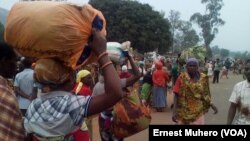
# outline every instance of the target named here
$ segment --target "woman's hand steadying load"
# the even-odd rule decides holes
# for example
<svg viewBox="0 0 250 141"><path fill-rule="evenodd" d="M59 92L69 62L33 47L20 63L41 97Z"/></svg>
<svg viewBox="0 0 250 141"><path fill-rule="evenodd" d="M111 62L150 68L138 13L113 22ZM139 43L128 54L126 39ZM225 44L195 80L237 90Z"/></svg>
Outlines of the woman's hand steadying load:
<svg viewBox="0 0 250 141"><path fill-rule="evenodd" d="M93 52L98 56L104 52L106 52L106 38L105 36L101 34L101 32L94 28L92 30L92 36L93 40L89 42L89 46L90 45Z"/></svg>
<svg viewBox="0 0 250 141"><path fill-rule="evenodd" d="M92 33L92 39L89 43L90 46L92 50L98 57L98 61L99 65L102 70L104 79L104 82L105 94L96 96L91 99L87 115L90 116L101 112L108 108L109 108L115 105L122 97L122 90L120 84L120 80L116 71L106 52L106 44L107 44L105 36L101 34L101 32L96 29L93 28Z"/></svg>

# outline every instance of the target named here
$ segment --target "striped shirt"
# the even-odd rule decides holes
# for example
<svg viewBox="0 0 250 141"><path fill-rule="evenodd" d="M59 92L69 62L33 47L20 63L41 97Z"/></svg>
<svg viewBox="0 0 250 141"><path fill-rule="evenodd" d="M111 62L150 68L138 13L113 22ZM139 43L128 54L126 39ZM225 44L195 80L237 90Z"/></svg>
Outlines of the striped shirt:
<svg viewBox="0 0 250 141"><path fill-rule="evenodd" d="M24 124L25 130L29 133L34 133L40 136L45 137L53 137L64 136L80 128L81 123L82 124L84 117L87 117L87 111L89 102L91 98L90 96L84 96L72 95L71 93L64 91L54 91L45 94L38 98L32 101L29 107L25 116Z"/></svg>
<svg viewBox="0 0 250 141"><path fill-rule="evenodd" d="M0 141L24 141L25 133L25 131L23 127L22 117L21 113L19 109L18 103L13 91L7 84L7 80L0 76L0 121Z"/></svg>

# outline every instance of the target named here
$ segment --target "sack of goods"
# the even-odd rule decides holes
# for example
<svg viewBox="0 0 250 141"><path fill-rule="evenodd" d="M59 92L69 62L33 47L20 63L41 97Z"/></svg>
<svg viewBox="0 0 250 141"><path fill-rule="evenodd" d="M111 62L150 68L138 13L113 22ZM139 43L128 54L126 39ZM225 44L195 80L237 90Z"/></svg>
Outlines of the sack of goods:
<svg viewBox="0 0 250 141"><path fill-rule="evenodd" d="M43 58L52 58L61 61L64 65L69 67L75 69L83 65L96 61L96 56L88 50L84 51L87 43L91 36L92 28L94 27L101 30L102 34L106 36L106 22L104 17L102 13L94 8L88 4L84 5L81 7L67 3L63 2L45 1L33 1L31 2L19 2L14 5L11 9L7 18L6 28L5 35L5 40L11 45L23 56L27 57L32 58L36 60Z"/></svg>
<svg viewBox="0 0 250 141"><path fill-rule="evenodd" d="M127 56L132 54L130 53L132 49L130 46L131 45L130 41L127 41L122 43L116 42L107 42L107 51L110 58L114 63L119 64L123 64L126 59Z"/></svg>

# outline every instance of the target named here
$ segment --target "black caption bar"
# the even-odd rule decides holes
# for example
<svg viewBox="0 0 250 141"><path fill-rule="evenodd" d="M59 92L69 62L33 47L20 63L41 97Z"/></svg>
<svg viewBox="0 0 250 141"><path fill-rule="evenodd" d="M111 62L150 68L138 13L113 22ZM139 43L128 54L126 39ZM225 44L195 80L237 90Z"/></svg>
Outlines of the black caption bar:
<svg viewBox="0 0 250 141"><path fill-rule="evenodd" d="M208 139L212 139L215 141L227 141L230 139L237 139L237 141L250 141L250 125L150 125L149 128L149 141L165 141L168 139L174 139L183 138L193 140Z"/></svg>

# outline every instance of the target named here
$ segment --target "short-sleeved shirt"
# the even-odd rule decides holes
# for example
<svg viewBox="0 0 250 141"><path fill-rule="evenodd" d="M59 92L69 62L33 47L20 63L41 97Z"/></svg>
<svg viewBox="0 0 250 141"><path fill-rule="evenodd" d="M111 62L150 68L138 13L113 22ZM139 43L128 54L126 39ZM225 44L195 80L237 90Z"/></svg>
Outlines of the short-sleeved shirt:
<svg viewBox="0 0 250 141"><path fill-rule="evenodd" d="M235 85L232 92L231 96L229 100L231 102L240 105L240 106L241 107L237 108L237 112L233 122L233 124L250 124L250 83L246 80L241 82L240 82Z"/></svg>
<svg viewBox="0 0 250 141"><path fill-rule="evenodd" d="M214 71L220 71L221 69L221 63L216 62L214 65Z"/></svg>
<svg viewBox="0 0 250 141"><path fill-rule="evenodd" d="M208 79L206 75L202 73L200 73L200 77L198 81L192 81L187 72L182 72L177 79L173 89L173 92L178 95L177 106L176 112L177 114L177 119L185 123L191 123L197 120L198 118L206 113L210 107L211 99L211 95L209 90L209 86Z"/></svg>
<svg viewBox="0 0 250 141"><path fill-rule="evenodd" d="M14 83L14 86L20 88L20 90L21 90L27 95L31 96L33 91L34 83L33 74L33 70L31 69L24 69L24 70L16 75ZM21 96L17 96L19 104L20 109L27 109L29 105L31 102L30 100L25 98Z"/></svg>
<svg viewBox="0 0 250 141"><path fill-rule="evenodd" d="M71 93L63 91L54 91L43 95L37 99L33 100L29 107L25 116L24 124L25 130L29 133L34 133L44 137L53 137L66 135L78 129L83 121L84 117L87 117L87 111L88 107L91 97L89 96L84 96L72 95Z"/></svg>

